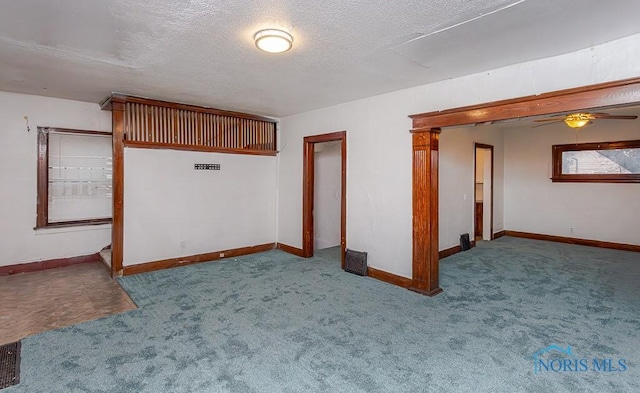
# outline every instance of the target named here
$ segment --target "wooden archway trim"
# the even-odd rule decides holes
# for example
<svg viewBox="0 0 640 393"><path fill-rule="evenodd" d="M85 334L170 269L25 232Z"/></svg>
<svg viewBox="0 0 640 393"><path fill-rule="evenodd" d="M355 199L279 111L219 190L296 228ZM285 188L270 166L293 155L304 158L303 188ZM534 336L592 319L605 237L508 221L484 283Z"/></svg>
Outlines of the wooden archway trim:
<svg viewBox="0 0 640 393"><path fill-rule="evenodd" d="M302 240L303 244L302 256L306 258L312 257L314 253L314 198L315 176L315 144L327 142L338 141L341 143L341 207L340 228L341 268L345 270L346 240L346 167L347 163L346 130L332 133L307 136L303 138L304 145L303 150L303 222Z"/></svg>
<svg viewBox="0 0 640 393"><path fill-rule="evenodd" d="M432 296L443 291L439 286L438 229L439 222L438 211L438 144L441 128L542 115L549 115L563 112L597 108L640 104L640 78L628 79L557 91L538 95L498 101L446 110L412 115L413 164L413 257L412 290Z"/></svg>
<svg viewBox="0 0 640 393"><path fill-rule="evenodd" d="M411 115L414 130L418 131L444 127L471 124L541 115L547 115L561 112L640 103L640 78L628 79L563 90L537 95L504 100L440 111Z"/></svg>

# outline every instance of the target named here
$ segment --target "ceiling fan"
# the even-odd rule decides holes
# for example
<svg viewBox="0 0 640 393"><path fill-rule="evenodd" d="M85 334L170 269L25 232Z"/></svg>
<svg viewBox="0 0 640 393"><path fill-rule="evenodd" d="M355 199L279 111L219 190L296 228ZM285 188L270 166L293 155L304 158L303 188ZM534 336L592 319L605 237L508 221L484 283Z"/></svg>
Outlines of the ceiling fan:
<svg viewBox="0 0 640 393"><path fill-rule="evenodd" d="M568 126L572 128L580 128L592 123L593 120L610 119L614 119L633 120L639 117L635 115L613 115L606 113L593 113L581 112L579 113L575 113L549 118L534 120L536 122L547 122L533 127L537 127L559 122L563 122Z"/></svg>

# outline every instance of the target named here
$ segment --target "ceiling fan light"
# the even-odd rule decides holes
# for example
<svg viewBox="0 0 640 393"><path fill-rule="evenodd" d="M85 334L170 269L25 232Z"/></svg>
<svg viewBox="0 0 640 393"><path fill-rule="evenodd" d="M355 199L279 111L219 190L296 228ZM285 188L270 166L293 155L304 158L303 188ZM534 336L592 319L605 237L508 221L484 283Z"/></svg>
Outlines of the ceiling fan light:
<svg viewBox="0 0 640 393"><path fill-rule="evenodd" d="M282 53L292 49L293 38L290 34L284 31L275 29L266 29L257 32L254 36L254 39L256 47L263 51L270 53Z"/></svg>
<svg viewBox="0 0 640 393"><path fill-rule="evenodd" d="M585 126L594 118L590 115L585 113L577 113L571 114L566 116L564 123L568 126L572 128L580 128Z"/></svg>
<svg viewBox="0 0 640 393"><path fill-rule="evenodd" d="M589 120L576 119L570 120L568 119L564 121L566 125L567 125L572 128L579 128L583 127L589 123Z"/></svg>

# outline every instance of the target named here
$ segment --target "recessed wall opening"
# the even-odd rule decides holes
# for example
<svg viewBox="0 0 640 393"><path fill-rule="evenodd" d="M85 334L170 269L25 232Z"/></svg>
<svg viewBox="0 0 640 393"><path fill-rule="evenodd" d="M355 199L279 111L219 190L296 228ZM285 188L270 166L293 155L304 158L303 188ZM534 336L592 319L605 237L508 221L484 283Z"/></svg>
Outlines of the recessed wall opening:
<svg viewBox="0 0 640 393"><path fill-rule="evenodd" d="M324 249L339 246L340 244L340 222L341 200L341 141L314 143L314 154L315 158L314 167L314 177L315 181L314 194L314 250Z"/></svg>
<svg viewBox="0 0 640 393"><path fill-rule="evenodd" d="M494 150L492 145L488 145L477 143L475 144L474 173L474 241L493 240L493 201L494 179L493 172Z"/></svg>

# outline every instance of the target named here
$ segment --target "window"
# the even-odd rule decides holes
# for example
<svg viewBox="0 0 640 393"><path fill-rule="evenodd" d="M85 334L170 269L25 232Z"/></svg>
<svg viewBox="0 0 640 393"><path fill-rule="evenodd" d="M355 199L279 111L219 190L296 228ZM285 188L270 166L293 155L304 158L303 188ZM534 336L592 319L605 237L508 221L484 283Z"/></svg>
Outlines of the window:
<svg viewBox="0 0 640 393"><path fill-rule="evenodd" d="M552 182L598 182L629 183L640 182L640 140L632 141L592 143L561 145L552 146L553 171Z"/></svg>
<svg viewBox="0 0 640 393"><path fill-rule="evenodd" d="M111 133L105 132L38 127L38 187L36 228L110 223L112 212L112 142Z"/></svg>

